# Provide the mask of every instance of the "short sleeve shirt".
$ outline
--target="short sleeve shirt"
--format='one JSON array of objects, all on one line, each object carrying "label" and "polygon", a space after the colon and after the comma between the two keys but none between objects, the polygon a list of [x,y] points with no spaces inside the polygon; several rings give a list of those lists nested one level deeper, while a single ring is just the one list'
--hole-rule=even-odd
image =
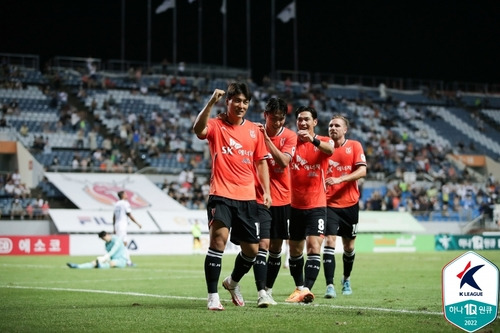
[{"label": "short sleeve shirt", "polygon": [[255,181],[255,172],[254,161],[258,161],[266,158],[267,150],[264,142],[263,135],[255,124],[245,119],[241,125],[233,125],[216,117],[208,120],[207,126],[208,130],[206,138],[208,140],[212,159],[212,173],[210,181],[210,195],[215,195],[235,200],[256,200]]},{"label": "short sleeve shirt", "polygon": [[[328,162],[327,177],[333,177],[337,178],[353,172],[359,166],[367,166],[366,160],[362,146],[358,141],[352,140],[346,140],[343,145],[335,149],[334,153],[329,158]],[[340,184],[332,185],[327,187],[327,203],[329,207],[340,208],[344,208],[352,206],[359,201],[360,194],[357,180],[350,182],[344,182]]]},{"label": "short sleeve shirt", "polygon": [[[272,206],[278,206],[289,205],[291,201],[290,171],[288,166],[284,168],[277,163],[269,152],[267,160],[270,177],[270,186],[272,202]],[[281,131],[277,135],[270,138],[273,144],[283,153],[289,155],[292,159],[295,154],[297,139],[297,135],[289,129],[283,127]],[[263,203],[263,191],[259,184],[257,184],[257,200],[259,203]]]},{"label": "short sleeve shirt", "polygon": [[[299,209],[308,209],[322,207],[326,207],[326,195],[325,176],[327,168],[329,155],[322,152],[310,142],[304,142],[297,140],[296,152],[290,167],[292,191],[291,207]],[[328,137],[320,136],[316,136],[317,139],[327,142],[333,147],[335,143]]]}]

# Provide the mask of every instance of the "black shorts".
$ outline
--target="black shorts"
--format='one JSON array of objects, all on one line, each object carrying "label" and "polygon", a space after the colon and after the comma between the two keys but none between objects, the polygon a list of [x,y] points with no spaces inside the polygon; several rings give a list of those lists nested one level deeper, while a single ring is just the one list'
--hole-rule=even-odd
[{"label": "black shorts", "polygon": [[336,235],[352,239],[356,238],[357,234],[359,218],[359,203],[357,203],[350,207],[343,208],[339,208],[327,207],[327,222],[326,235]]},{"label": "black shorts", "polygon": [[292,207],[290,217],[290,224],[289,228],[290,232],[290,239],[295,241],[299,241],[304,240],[308,236],[322,236],[325,234],[326,222],[326,207],[321,207],[309,209],[297,209]]},{"label": "black shorts", "polygon": [[271,206],[269,209],[263,205],[259,203],[259,213],[260,231],[260,235],[261,239],[288,239],[289,235],[288,226],[290,214],[290,205],[278,206]]},{"label": "black shorts", "polygon": [[207,212],[209,224],[209,228],[213,220],[221,221],[225,226],[231,230],[231,242],[232,242],[238,245],[240,241],[251,243],[259,243],[260,239],[259,232],[258,209],[257,202],[253,200],[245,201],[234,200],[218,196],[210,195],[207,204]]}]

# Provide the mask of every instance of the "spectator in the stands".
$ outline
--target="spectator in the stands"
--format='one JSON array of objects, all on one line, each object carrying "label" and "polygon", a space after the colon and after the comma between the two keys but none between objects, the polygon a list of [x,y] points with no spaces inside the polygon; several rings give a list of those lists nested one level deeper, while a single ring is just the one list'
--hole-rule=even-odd
[{"label": "spectator in the stands", "polygon": [[48,217],[49,213],[49,208],[50,210],[49,204],[47,200],[45,200],[41,206],[42,218],[46,219]]},{"label": "spectator in the stands", "polygon": [[19,185],[21,182],[21,173],[20,175],[19,169],[15,169],[15,171],[10,175],[10,179],[12,179],[15,186]]},{"label": "spectator in the stands", "polygon": [[26,207],[26,213],[28,217],[30,220],[33,219],[34,215],[34,210],[32,201],[28,202],[28,203]]},{"label": "spectator in the stands", "polygon": [[169,151],[174,152],[176,152],[180,150],[185,151],[187,147],[187,146],[186,142],[182,140],[179,136],[176,136],[174,140],[170,141]]},{"label": "spectator in the stands", "polygon": [[85,134],[84,130],[80,128],[77,133],[75,145],[76,150],[77,149],[82,149],[84,148],[84,144]]},{"label": "spectator in the stands", "polygon": [[7,113],[10,114],[18,115],[20,112],[19,105],[19,101],[18,103],[17,99],[12,99],[8,106]]},{"label": "spectator in the stands", "polygon": [[94,164],[99,165],[100,165],[104,158],[104,155],[102,149],[96,149],[92,154],[92,158],[94,162]]},{"label": "spectator in the stands", "polygon": [[53,171],[57,172],[60,165],[59,159],[57,155],[56,154],[53,158],[52,162],[51,163],[51,167]]},{"label": "spectator in the stands", "polygon": [[88,136],[88,141],[89,149],[92,151],[96,150],[98,147],[97,141],[97,137],[98,135],[96,130],[94,129],[96,128],[93,128],[89,131]]},{"label": "spectator in the stands", "polygon": [[376,190],[376,191],[373,192],[371,196],[368,200],[366,204],[366,208],[367,210],[380,211],[384,210],[383,207],[385,204],[383,200],[382,196],[380,192]]},{"label": "spectator in the stands", "polygon": [[186,162],[185,155],[185,151],[181,149],[177,149],[176,154],[176,159],[178,163],[183,164]]},{"label": "spectator in the stands", "polygon": [[6,119],[4,114],[3,113],[0,119],[0,127],[3,128],[8,127],[7,119]]},{"label": "spectator in the stands", "polygon": [[79,121],[80,123],[80,118],[77,112],[76,111],[72,111],[70,117],[70,121],[73,131],[76,131],[78,127]]},{"label": "spectator in the stands", "polygon": [[82,172],[86,172],[88,171],[89,163],[89,159],[85,157],[83,157],[80,162],[80,169]]},{"label": "spectator in the stands", "polygon": [[10,213],[11,220],[12,220],[16,217],[19,217],[20,219],[24,219],[25,213],[24,207],[23,207],[21,202],[19,198],[15,198],[11,206]]},{"label": "spectator in the stands", "polygon": [[111,154],[112,150],[112,142],[109,136],[106,136],[103,140],[101,145],[103,152],[107,155]]},{"label": "spectator in the stands", "polygon": [[16,184],[14,191],[14,195],[20,198],[25,199],[29,198],[31,195],[31,191],[29,187],[27,187],[25,183],[21,183],[17,185]]},{"label": "spectator in the stands", "polygon": [[44,202],[43,198],[39,195],[34,201],[33,199],[33,215],[35,219],[40,219],[42,215],[42,207]]},{"label": "spectator in the stands", "polygon": [[80,171],[80,156],[78,154],[74,154],[71,164],[73,172],[74,171]]},{"label": "spectator in the stands", "polygon": [[24,136],[22,137],[27,137],[29,133],[29,128],[27,124],[28,123],[23,123],[20,128],[19,131],[20,135]]},{"label": "spectator in the stands", "polygon": [[45,154],[47,155],[52,153],[52,146],[49,140],[49,138],[50,137],[46,136],[43,150],[43,154]]},{"label": "spectator in the stands", "polygon": [[33,150],[36,152],[41,152],[45,146],[45,140],[43,137],[43,135],[37,135],[33,141]]},{"label": "spectator in the stands", "polygon": [[68,103],[68,94],[64,91],[60,91],[58,95],[58,98],[60,103],[60,107],[63,107],[67,105]]}]

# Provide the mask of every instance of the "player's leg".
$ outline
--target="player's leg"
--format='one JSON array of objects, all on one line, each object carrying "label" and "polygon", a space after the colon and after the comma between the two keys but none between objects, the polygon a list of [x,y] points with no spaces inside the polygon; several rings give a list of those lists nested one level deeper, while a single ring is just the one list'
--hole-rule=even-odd
[{"label": "player's leg", "polygon": [[309,235],[306,239],[306,247],[308,251],[307,258],[304,269],[305,275],[304,287],[312,290],[313,287],[321,268],[321,255],[320,255],[323,238],[319,236]]},{"label": "player's leg", "polygon": [[97,268],[97,264],[96,260],[90,262],[79,264],[71,263],[67,263],[67,266],[74,269],[86,269]]},{"label": "player's leg", "polygon": [[281,268],[281,256],[283,244],[283,240],[289,238],[289,230],[288,226],[290,214],[290,205],[286,205],[284,206],[271,207],[272,220],[271,225],[271,231],[269,249],[269,254],[267,264],[267,274],[266,289],[268,294],[272,294],[272,287],[273,287]]},{"label": "player's leg", "polygon": [[224,288],[230,292],[233,303],[237,306],[244,306],[245,302],[240,292],[239,283],[243,277],[253,266],[259,250],[259,234],[260,232],[258,220],[258,204],[254,201],[239,201],[234,203],[233,212],[234,210],[233,218],[236,222],[232,223],[231,236],[231,241],[233,241],[233,234],[235,239],[239,241],[241,250],[237,256],[235,261],[233,270],[230,275],[224,279],[223,284]]},{"label": "player's leg", "polygon": [[259,211],[260,239],[258,251],[253,268],[256,286],[258,293],[258,300],[257,302],[258,306],[263,308],[271,305],[271,301],[266,292],[267,270],[267,258],[270,240],[271,218],[269,210],[264,205],[259,205]]},{"label": "player's leg", "polygon": [[313,287],[321,268],[321,255],[320,255],[326,227],[326,207],[322,208],[316,208],[307,210],[306,221],[307,225],[306,230],[306,245],[308,257],[305,266],[305,281],[304,286],[311,290]]},{"label": "player's leg", "polygon": [[223,255],[229,235],[229,230],[232,216],[229,207],[222,197],[210,197],[207,206],[207,213],[209,224],[209,245],[205,259],[204,265],[205,277],[208,294],[208,310],[225,310],[220,302],[218,290],[218,286],[222,265],[222,259]]},{"label": "player's leg", "polygon": [[325,234],[325,242],[323,252],[323,264],[326,287],[325,298],[332,298],[336,297],[336,292],[334,286],[334,275],[336,266],[335,255],[334,257],[335,251],[338,228],[339,228],[338,216],[335,210],[331,207],[327,207],[327,224]]},{"label": "player's leg", "polygon": [[342,295],[348,295],[352,294],[352,290],[350,278],[354,263],[355,257],[355,240],[357,235],[359,215],[359,205],[357,204],[344,210],[345,217],[341,221],[340,229],[342,229],[340,233],[342,237],[344,253],[343,254],[343,265],[344,269],[342,283]]},{"label": "player's leg", "polygon": [[344,270],[343,272],[342,287],[342,291],[343,295],[348,295],[352,294],[352,290],[350,282],[350,278],[355,258],[355,252],[354,245],[355,239],[343,237],[344,250],[343,257],[343,266]]},{"label": "player's leg", "polygon": [[122,239],[124,246],[125,250],[125,254],[127,261],[127,265],[132,266],[133,264],[131,260],[130,255],[128,248],[128,236],[126,230],[122,228],[117,228],[115,232],[117,232],[115,234]]},{"label": "player's leg", "polygon": [[306,241],[306,218],[303,210],[291,208],[289,229],[290,233],[289,246],[290,257],[289,262],[290,273],[295,283],[295,289],[285,301],[294,303],[301,301],[301,293],[304,286],[304,248]]},{"label": "player's leg", "polygon": [[268,260],[267,263],[267,272],[266,289],[268,292],[268,294],[271,293],[273,287],[278,275],[281,268],[281,253],[283,241],[282,239],[271,239],[270,243]]},{"label": "player's leg", "polygon": [[224,309],[220,303],[218,291],[218,286],[222,265],[222,258],[227,240],[229,235],[229,230],[221,221],[213,221],[210,226],[209,235],[210,240],[208,249],[204,264],[205,276],[208,294],[208,308],[211,310],[222,310]]},{"label": "player's leg", "polygon": [[336,263],[334,254],[335,254],[336,239],[336,235],[328,235],[325,239],[325,244],[323,252],[323,262],[324,274],[326,283],[326,287],[325,298],[336,298],[336,293],[334,287],[334,275]]}]

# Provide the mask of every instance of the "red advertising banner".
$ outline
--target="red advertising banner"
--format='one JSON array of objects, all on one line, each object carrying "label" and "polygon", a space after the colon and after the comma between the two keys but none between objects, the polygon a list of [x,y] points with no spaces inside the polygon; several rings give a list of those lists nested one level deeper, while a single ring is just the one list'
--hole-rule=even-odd
[{"label": "red advertising banner", "polygon": [[0,255],[69,255],[70,248],[69,243],[69,235],[51,235],[49,236],[0,236]]}]

